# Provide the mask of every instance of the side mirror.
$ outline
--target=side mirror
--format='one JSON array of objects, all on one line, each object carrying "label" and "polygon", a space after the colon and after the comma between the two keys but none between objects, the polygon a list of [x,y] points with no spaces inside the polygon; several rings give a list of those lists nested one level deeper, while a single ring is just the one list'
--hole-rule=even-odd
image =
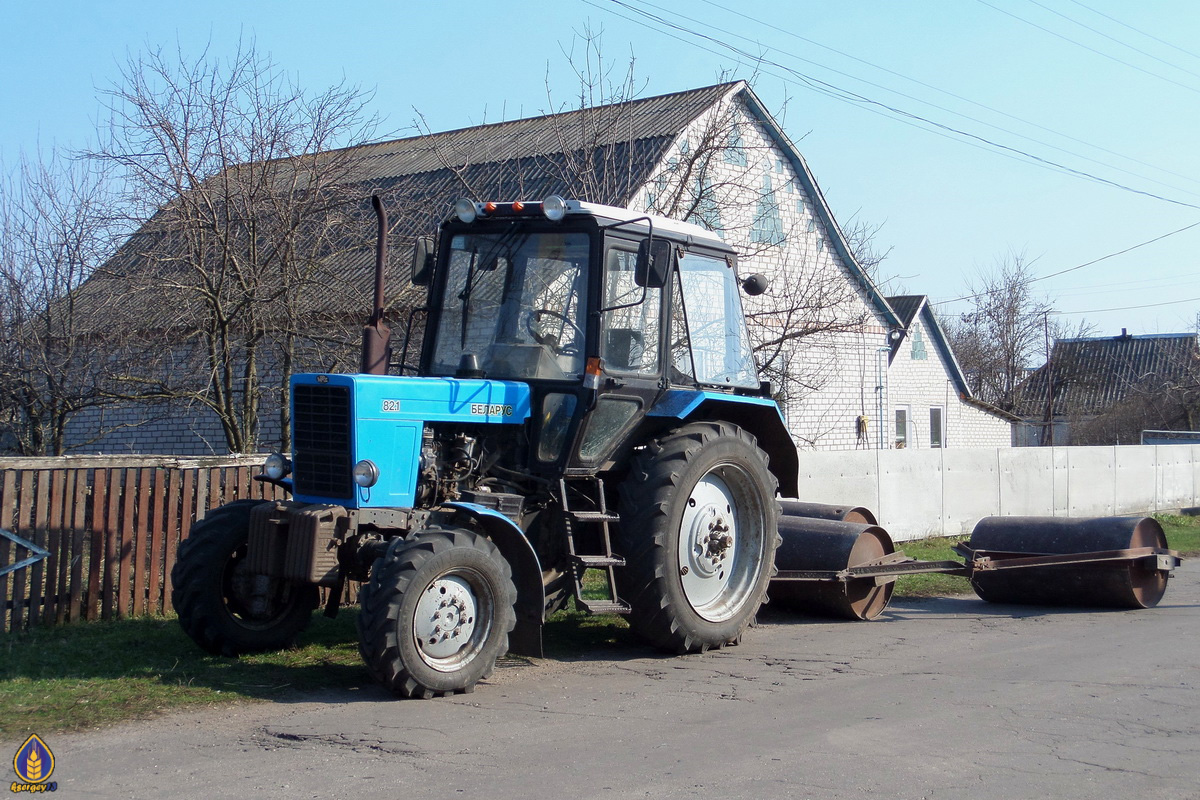
[{"label": "side mirror", "polygon": [[431,283],[434,259],[433,254],[433,240],[429,237],[418,237],[414,244],[411,271],[411,283],[416,286],[427,286]]},{"label": "side mirror", "polygon": [[639,246],[634,273],[635,283],[640,287],[660,289],[666,285],[671,271],[673,254],[674,250],[670,242],[664,239],[649,238],[642,240]]},{"label": "side mirror", "polygon": [[743,290],[748,296],[758,296],[764,294],[769,287],[769,283],[766,277],[759,273],[755,273],[748,276],[741,282]]}]

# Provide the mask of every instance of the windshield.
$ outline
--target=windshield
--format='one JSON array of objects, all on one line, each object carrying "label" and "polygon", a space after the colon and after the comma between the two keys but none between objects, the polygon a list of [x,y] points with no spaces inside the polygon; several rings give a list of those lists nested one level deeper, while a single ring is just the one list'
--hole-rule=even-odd
[{"label": "windshield", "polygon": [[487,377],[518,379],[560,379],[580,377],[584,366],[585,291],[590,241],[586,233],[574,232],[533,233],[518,227],[505,232],[454,236],[450,243],[446,288],[440,300],[440,313],[431,367],[434,374],[454,374],[464,354],[473,354]]}]

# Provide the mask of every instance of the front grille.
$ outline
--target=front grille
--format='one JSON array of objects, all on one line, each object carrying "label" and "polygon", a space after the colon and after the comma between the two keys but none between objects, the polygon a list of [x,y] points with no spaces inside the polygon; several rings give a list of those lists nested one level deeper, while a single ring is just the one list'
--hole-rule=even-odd
[{"label": "front grille", "polygon": [[298,384],[294,388],[293,429],[294,457],[293,474],[296,494],[333,498],[353,498],[350,388],[345,386]]}]

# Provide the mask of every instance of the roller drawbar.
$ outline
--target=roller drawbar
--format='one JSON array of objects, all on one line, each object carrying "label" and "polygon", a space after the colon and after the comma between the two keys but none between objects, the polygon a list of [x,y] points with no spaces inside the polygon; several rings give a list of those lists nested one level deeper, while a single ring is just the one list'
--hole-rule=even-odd
[{"label": "roller drawbar", "polygon": [[887,608],[895,581],[899,576],[926,573],[958,574],[968,578],[977,595],[987,602],[1086,607],[1151,608],[1162,599],[1171,572],[1180,562],[1178,553],[1168,549],[1162,528],[1153,518],[1133,517],[1079,518],[989,517],[978,522],[968,542],[954,547],[964,561],[919,561],[896,551],[890,537],[870,511],[862,507],[821,505],[783,499],[779,528],[781,542],[776,555],[777,574],[769,584],[770,603],[793,611],[860,620],[876,619]]}]

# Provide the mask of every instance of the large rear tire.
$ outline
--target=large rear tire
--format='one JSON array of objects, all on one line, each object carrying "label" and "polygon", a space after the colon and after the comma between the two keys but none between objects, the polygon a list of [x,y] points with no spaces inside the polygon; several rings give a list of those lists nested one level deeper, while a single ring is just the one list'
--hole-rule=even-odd
[{"label": "large rear tire", "polygon": [[307,626],[318,603],[318,587],[250,573],[245,564],[251,509],[263,501],[241,500],[210,511],[206,517],[192,526],[189,536],[180,544],[177,560],[171,572],[172,603],[183,628],[196,643],[211,653],[228,656],[282,649],[292,645],[297,634]]},{"label": "large rear tire", "polygon": [[358,623],[360,651],[371,674],[392,692],[402,697],[423,698],[473,691],[475,684],[491,675],[498,658],[508,650],[508,636],[514,626],[516,591],[509,566],[493,543],[482,536],[460,528],[424,530],[392,543],[386,554],[375,562],[370,581],[361,588]]},{"label": "large rear tire", "polygon": [[671,652],[690,653],[737,643],[764,601],[779,540],[777,482],[753,436],[736,425],[722,422],[699,422],[683,426],[654,441],[634,458],[633,467],[621,487],[619,540],[627,565],[618,571],[618,593],[631,604],[630,626],[649,643]]}]

